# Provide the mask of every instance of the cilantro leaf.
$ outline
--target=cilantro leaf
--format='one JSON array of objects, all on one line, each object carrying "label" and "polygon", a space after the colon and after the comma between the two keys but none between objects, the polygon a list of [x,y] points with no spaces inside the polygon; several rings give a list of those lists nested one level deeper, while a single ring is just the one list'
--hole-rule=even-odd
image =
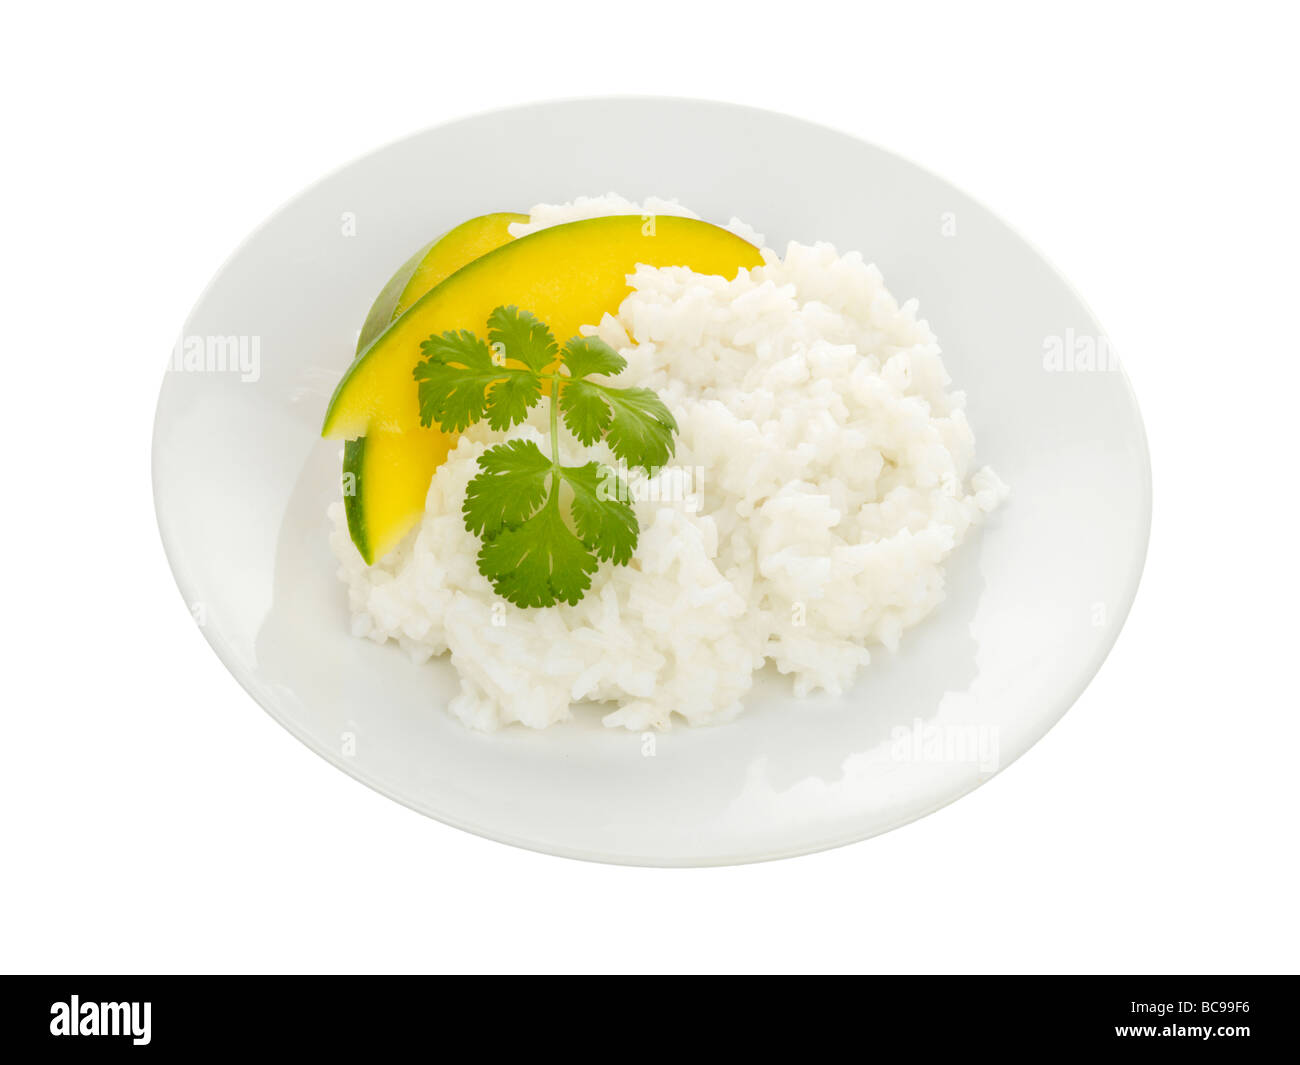
[{"label": "cilantro leaf", "polygon": [[630,504],[630,494],[626,482],[610,467],[593,461],[578,467],[561,467],[560,474],[573,490],[571,512],[578,535],[586,547],[595,553],[601,560],[623,565],[630,561],[639,537],[639,525],[635,512]]},{"label": "cilantro leaf", "polygon": [[486,416],[493,429],[504,430],[523,421],[540,397],[540,380],[531,372],[497,364],[487,343],[467,329],[429,337],[420,347],[427,358],[415,367],[413,373],[418,383],[421,424],[427,427],[436,422],[446,432],[460,432]]},{"label": "cilantro leaf", "polygon": [[597,385],[583,380],[563,380],[559,392],[559,406],[567,429],[585,445],[592,445],[604,435],[612,420],[613,413]]},{"label": "cilantro leaf", "polygon": [[428,427],[436,420],[445,431],[461,431],[485,416],[487,387],[502,377],[503,369],[493,364],[489,346],[467,329],[431,337],[420,345],[427,360],[416,365],[413,372],[418,383],[421,424]]},{"label": "cilantro leaf", "polygon": [[558,348],[554,337],[548,327],[531,313],[512,306],[494,308],[488,319],[488,339],[493,347],[501,345],[507,357],[521,362],[535,374],[540,374],[547,370],[556,359]]},{"label": "cilantro leaf", "polygon": [[540,380],[534,374],[513,372],[492,386],[487,396],[488,412],[488,422],[493,429],[503,431],[526,420],[528,411],[539,401],[541,392]]},{"label": "cilantro leaf", "polygon": [[489,449],[477,460],[481,470],[468,484],[462,510],[467,530],[487,538],[494,537],[504,527],[522,523],[541,505],[547,494],[547,483],[553,467],[551,461],[533,441],[513,440]]},{"label": "cilantro leaf", "polygon": [[627,367],[626,360],[608,344],[597,337],[575,336],[566,342],[561,357],[569,376],[562,380],[559,400],[566,427],[584,444],[589,446],[601,438],[610,427],[614,414],[606,395],[607,391],[621,391],[598,383],[583,380],[589,374],[616,375]]},{"label": "cilantro leaf", "polygon": [[674,452],[673,434],[679,429],[672,414],[652,390],[644,388],[615,389],[596,385],[613,408],[613,413],[606,439],[613,453],[631,467],[641,467],[648,473],[664,465]]},{"label": "cilantro leaf", "polygon": [[612,346],[595,336],[590,337],[574,336],[567,341],[562,352],[562,360],[571,377],[578,378],[593,374],[615,376],[627,367],[627,362]]},{"label": "cilantro leaf", "polygon": [[495,537],[484,542],[478,556],[479,571],[490,580],[496,592],[509,601],[523,607],[553,606],[557,600],[575,605],[590,586],[591,576],[598,567],[597,559],[565,523],[558,506],[558,492],[553,491],[547,503],[531,517],[518,526],[505,528]]}]

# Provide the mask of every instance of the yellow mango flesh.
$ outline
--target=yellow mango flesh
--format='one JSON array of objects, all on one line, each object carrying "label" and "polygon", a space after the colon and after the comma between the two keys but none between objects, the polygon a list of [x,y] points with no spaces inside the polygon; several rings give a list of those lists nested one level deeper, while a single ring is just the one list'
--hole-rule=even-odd
[{"label": "yellow mango flesh", "polygon": [[[419,427],[409,432],[392,432],[378,428],[346,444],[343,467],[346,511],[351,538],[368,564],[381,557],[402,537],[423,510],[424,495],[416,496],[420,476],[427,482],[457,439],[436,428]],[[529,220],[526,214],[498,213],[480,216],[459,225],[433,241],[403,265],[383,289],[370,310],[358,342],[359,355],[386,328],[424,294],[471,261],[511,240],[508,225]],[[408,467],[412,475],[405,478],[398,472]]]},{"label": "yellow mango flesh", "polygon": [[[412,370],[422,360],[421,341],[447,330],[467,329],[484,336],[489,313],[498,306],[511,305],[530,311],[548,324],[561,345],[585,324],[596,324],[606,312],[615,312],[630,290],[626,277],[639,265],[689,267],[698,272],[733,278],[739,270],[761,264],[759,249],[726,230],[698,220],[664,216],[644,221],[640,216],[611,216],[560,225],[511,241],[467,264],[420,298],[361,354],[339,385],[326,414],[322,435],[335,438],[372,437],[375,433],[420,434],[418,395]],[[385,554],[419,518],[434,470],[445,459],[447,447],[425,448],[417,461],[376,463],[366,492],[383,491],[384,504],[367,515],[370,551],[362,550],[368,562]]]}]

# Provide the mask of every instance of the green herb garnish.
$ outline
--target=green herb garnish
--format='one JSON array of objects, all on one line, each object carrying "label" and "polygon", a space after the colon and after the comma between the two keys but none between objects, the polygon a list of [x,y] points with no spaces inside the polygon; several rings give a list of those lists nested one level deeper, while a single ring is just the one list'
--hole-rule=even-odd
[{"label": "green herb garnish", "polygon": [[[482,539],[477,565],[500,596],[521,607],[539,607],[580,601],[601,561],[627,565],[635,549],[640,531],[625,480],[609,466],[595,461],[568,467],[559,462],[559,420],[586,447],[604,438],[613,454],[629,467],[652,473],[673,455],[676,420],[655,393],[646,388],[618,388],[590,377],[613,377],[626,368],[626,361],[609,345],[595,337],[573,337],[560,348],[548,327],[530,312],[500,306],[489,315],[487,342],[466,329],[429,337],[420,347],[427,358],[413,370],[418,383],[421,424],[458,432],[485,418],[494,430],[504,431],[524,421],[549,382],[551,455],[547,457],[533,441],[513,440],[491,447],[479,459],[480,472],[469,482],[463,507],[466,527]],[[570,488],[567,518],[561,507],[561,483]]]}]

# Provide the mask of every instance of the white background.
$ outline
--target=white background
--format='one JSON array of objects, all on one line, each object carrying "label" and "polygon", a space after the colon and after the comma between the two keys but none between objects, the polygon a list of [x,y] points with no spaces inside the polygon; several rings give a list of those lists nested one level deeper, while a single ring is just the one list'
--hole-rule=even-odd
[{"label": "white background", "polygon": [[[1298,211],[1296,30],[1283,5],[1005,4],[409,4],[368,3],[30,6],[5,15],[3,227],[5,474],[3,549],[4,760],[0,776],[0,967],[21,971],[719,970],[1048,971],[1295,971],[1297,967],[1297,511]],[[1091,302],[1126,364],[1144,411],[1154,463],[1155,522],[1147,571],[1126,631],[1088,692],[1042,743],[982,789],[920,823],[840,851],[760,866],[690,871],[608,868],[516,851],[430,822],[359,785],[308,751],[253,704],[208,649],[172,582],[154,525],[148,464],[153,406],[171,342],[204,284],[247,232],[319,175],[412,130],[487,108],[552,97],[621,92],[703,96],[769,107],[845,129],[910,157],[979,197],[1044,250]]]}]

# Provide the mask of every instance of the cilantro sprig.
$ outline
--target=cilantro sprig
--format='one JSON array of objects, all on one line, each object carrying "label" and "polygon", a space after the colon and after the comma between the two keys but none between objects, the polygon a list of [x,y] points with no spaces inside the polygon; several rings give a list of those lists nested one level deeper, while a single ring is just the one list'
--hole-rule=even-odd
[{"label": "cilantro sprig", "polygon": [[550,399],[550,456],[531,441],[514,439],[490,448],[478,460],[480,471],[469,483],[462,511],[467,529],[482,539],[477,565],[500,596],[524,608],[579,602],[601,561],[625,566],[632,558],[640,533],[625,480],[610,466],[596,461],[569,467],[559,461],[559,421],[585,447],[604,439],[614,455],[629,468],[643,468],[650,475],[673,455],[676,423],[670,411],[650,388],[617,388],[604,380],[625,370],[626,360],[599,338],[574,336],[561,347],[545,324],[529,312],[510,306],[497,308],[488,316],[486,341],[466,329],[432,336],[421,345],[425,359],[416,366],[421,424],[457,433],[482,420],[502,432],[524,421],[546,391]]}]

